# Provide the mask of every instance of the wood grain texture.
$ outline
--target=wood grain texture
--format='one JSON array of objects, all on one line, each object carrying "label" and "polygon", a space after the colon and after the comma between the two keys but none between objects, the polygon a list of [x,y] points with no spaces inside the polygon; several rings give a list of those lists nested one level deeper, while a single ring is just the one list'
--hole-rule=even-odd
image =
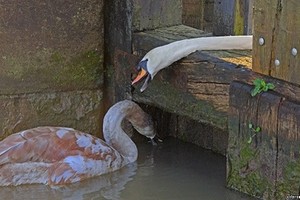
[{"label": "wood grain texture", "polygon": [[[253,50],[253,70],[266,75],[270,75],[270,69],[272,58],[272,53],[271,49],[273,48],[273,31],[275,27],[275,21],[273,21],[274,16],[275,18],[276,12],[277,2],[273,0],[268,0],[264,1],[254,1],[254,9],[253,13],[254,17]],[[259,44],[259,38],[264,38],[264,44],[262,45]]]},{"label": "wood grain texture", "polygon": [[286,100],[282,102],[282,104],[279,109],[278,130],[278,154],[277,169],[278,191],[278,197],[282,199],[285,196],[281,194],[288,194],[297,193],[299,190],[300,168],[299,170],[300,162],[300,154],[299,156],[300,148],[300,104],[298,103]]},{"label": "wood grain texture", "polygon": [[157,28],[178,25],[182,23],[182,0],[168,0],[160,1],[138,0],[132,0],[133,3],[132,28],[133,31],[139,31],[156,29]]},{"label": "wood grain texture", "polygon": [[300,84],[300,80],[299,78],[300,74],[300,70],[299,55],[294,57],[291,53],[292,48],[296,48],[300,51],[300,42],[298,38],[300,31],[300,18],[297,13],[299,12],[300,6],[300,2],[296,0],[291,0],[289,1],[281,1],[277,7],[277,18],[275,18],[277,27],[275,27],[274,40],[275,41],[274,48],[274,59],[279,59],[280,63],[279,67],[272,65],[271,72],[271,76],[272,76],[295,83]]},{"label": "wood grain texture", "polygon": [[214,11],[214,26],[213,24],[214,29],[213,31],[214,35],[236,35],[251,34],[252,21],[248,19],[251,18],[252,14],[252,0],[215,0]]},{"label": "wood grain texture", "polygon": [[[271,91],[252,97],[250,93],[253,86],[243,83],[234,81],[230,87],[229,96],[228,122],[229,132],[227,178],[228,186],[243,192],[266,199],[282,199],[290,194],[298,192],[299,185],[298,181],[300,177],[299,160],[300,143],[299,139],[300,129],[300,103],[298,102],[287,100],[287,98],[276,92]],[[253,124],[253,128],[260,127],[260,132],[255,132],[249,128],[249,123]],[[248,142],[251,136],[252,141]]]},{"label": "wood grain texture", "polygon": [[[291,52],[293,47],[299,50],[300,46],[300,42],[297,37],[300,31],[300,18],[297,14],[300,8],[300,2],[296,0],[285,1],[277,0],[269,0],[265,1],[255,1],[254,8],[254,31],[253,58],[253,70],[257,72],[272,76],[281,79],[300,85],[300,81],[299,77],[300,73],[299,55],[293,56]],[[261,37],[265,40],[265,45],[259,45],[258,41]],[[280,61],[280,65],[276,67],[275,62],[276,59]]]},{"label": "wood grain texture", "polygon": [[183,0],[182,3],[182,23],[188,26],[190,26],[199,29],[204,30],[204,16],[205,4],[205,0]]},{"label": "wood grain texture", "polygon": [[[223,130],[227,130],[227,113],[229,105],[229,89],[230,83],[234,80],[242,81],[251,85],[254,79],[261,78],[268,82],[273,83],[276,87],[275,91],[281,94],[292,100],[300,101],[300,88],[286,82],[256,73],[251,70],[251,52],[243,51],[207,51],[203,52],[197,52],[175,63],[169,67],[159,72],[145,92],[141,93],[136,89],[133,94],[134,100],[162,108],[170,112],[189,117],[193,119],[201,121],[217,127]],[[148,51],[154,47],[168,43],[178,37],[182,39],[185,31],[182,30],[179,36],[163,29],[159,30],[133,34],[133,46],[134,52],[137,56],[136,61],[133,65],[137,64],[138,60]],[[201,36],[204,33],[193,34],[193,37]],[[175,26],[171,29],[175,30]]]}]

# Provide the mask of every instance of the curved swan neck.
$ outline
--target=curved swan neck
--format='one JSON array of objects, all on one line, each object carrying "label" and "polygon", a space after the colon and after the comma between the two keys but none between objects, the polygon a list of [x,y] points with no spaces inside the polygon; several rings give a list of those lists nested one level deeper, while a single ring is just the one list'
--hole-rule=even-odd
[{"label": "curved swan neck", "polygon": [[164,68],[168,67],[168,66],[184,57],[185,57],[194,52],[198,50],[235,50],[252,49],[252,40],[253,38],[251,34],[246,36],[226,36],[206,37],[187,39],[182,40],[173,42],[169,44],[155,48],[150,51],[146,54],[142,60],[148,59],[148,71],[151,75],[152,80],[157,72]]},{"label": "curved swan neck", "polygon": [[139,128],[146,130],[141,125],[140,121],[144,120],[143,116],[147,115],[137,104],[133,102],[128,100],[124,100],[113,105],[108,111],[104,118],[103,125],[103,135],[106,143],[110,145],[114,148],[123,156],[125,160],[125,164],[127,163],[136,161],[138,153],[137,148],[133,141],[130,138],[123,130],[121,127],[121,124],[124,118],[131,122],[134,127],[142,134],[146,136],[146,133],[140,132]]}]

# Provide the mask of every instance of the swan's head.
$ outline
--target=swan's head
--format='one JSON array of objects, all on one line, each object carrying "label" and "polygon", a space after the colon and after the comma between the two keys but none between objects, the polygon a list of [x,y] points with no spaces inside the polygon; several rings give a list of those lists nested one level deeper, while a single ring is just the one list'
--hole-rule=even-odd
[{"label": "swan's head", "polygon": [[149,71],[149,58],[145,57],[147,58],[144,57],[135,67],[138,72],[138,74],[134,80],[132,81],[132,85],[138,82],[139,82],[145,78],[144,84],[142,86],[140,90],[142,92],[147,88],[153,76],[152,75]]},{"label": "swan's head", "polygon": [[137,131],[141,134],[152,140],[156,135],[156,131],[155,130],[153,121],[151,116],[145,113],[135,113],[134,119],[131,120],[132,124]]},{"label": "swan's head", "polygon": [[159,71],[169,66],[174,62],[181,58],[182,58],[183,53],[179,52],[179,54],[175,52],[174,54],[174,45],[167,44],[169,45],[165,45],[157,47],[149,51],[143,58],[135,67],[138,72],[138,74],[136,78],[132,81],[132,85],[140,81],[145,78],[144,84],[142,86],[140,90],[142,92],[147,88],[150,82]]}]

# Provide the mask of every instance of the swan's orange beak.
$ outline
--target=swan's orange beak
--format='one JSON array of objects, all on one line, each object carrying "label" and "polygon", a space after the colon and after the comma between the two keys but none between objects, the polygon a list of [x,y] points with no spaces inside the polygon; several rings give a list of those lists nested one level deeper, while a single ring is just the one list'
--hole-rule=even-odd
[{"label": "swan's orange beak", "polygon": [[147,71],[142,68],[141,69],[138,74],[136,78],[132,81],[132,85],[136,83],[146,76],[148,73]]}]

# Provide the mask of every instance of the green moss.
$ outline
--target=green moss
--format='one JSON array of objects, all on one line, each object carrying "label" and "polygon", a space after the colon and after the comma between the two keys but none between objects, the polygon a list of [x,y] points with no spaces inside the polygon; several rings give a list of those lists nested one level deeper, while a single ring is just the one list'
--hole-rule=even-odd
[{"label": "green moss", "polygon": [[[72,83],[78,85],[82,85],[95,83],[99,85],[102,80],[101,75],[102,67],[101,67],[103,60],[102,62],[102,57],[95,51],[89,51],[87,52],[82,54],[74,58],[62,66],[60,73],[55,77],[57,83],[62,84],[70,84]],[[55,55],[53,61],[58,63],[59,65],[61,62],[61,57]]]},{"label": "green moss", "polygon": [[179,135],[177,135],[177,139],[178,138],[184,141],[188,141],[188,137],[187,134],[189,133],[183,133]]},{"label": "green moss", "polygon": [[234,28],[234,34],[236,35],[240,35],[244,33],[244,18],[241,12],[241,5],[242,5],[240,1],[236,1],[235,9]]},{"label": "green moss", "polygon": [[[246,141],[241,144],[239,154],[235,154],[236,151],[234,150],[228,154],[229,167],[229,171],[227,179],[227,184],[229,187],[256,197],[262,197],[269,192],[270,185],[266,178],[265,179],[261,173],[257,170],[255,164],[259,158],[259,150],[254,148],[250,143],[249,145]],[[235,146],[234,148],[239,148]]]},{"label": "green moss", "polygon": [[59,52],[55,52],[51,54],[50,57],[50,62],[55,63],[60,63],[64,61],[65,59]]},{"label": "green moss", "polygon": [[279,181],[278,180],[276,191],[276,198],[279,199],[285,199],[286,197],[287,196],[292,194],[295,195],[299,194],[300,180],[300,160],[296,160],[298,161],[292,161],[288,163],[285,167],[283,171],[283,179]]},{"label": "green moss", "polygon": [[176,88],[171,84],[167,82],[153,80],[151,83],[151,87],[148,87],[144,93],[140,93],[137,89],[134,94],[134,98],[142,98],[147,101],[158,102],[164,110],[174,113],[178,113],[178,108],[180,108],[180,114],[185,113],[185,115],[195,120],[199,120],[202,122],[210,124],[222,129],[223,130],[227,130],[227,113],[218,111],[214,107],[211,103],[197,99],[195,97],[188,93],[183,92]]},{"label": "green moss", "polygon": [[[45,49],[38,51],[34,54],[22,54],[22,56],[7,56],[5,60],[5,74],[1,74],[14,81],[16,84],[22,82],[29,86],[30,89],[35,88],[65,88],[76,87],[77,89],[82,88],[86,88],[98,86],[103,82],[103,58],[101,52],[92,50],[80,53],[76,55],[70,55],[65,52],[55,51],[51,49]],[[16,89],[16,86],[12,87]]]}]

